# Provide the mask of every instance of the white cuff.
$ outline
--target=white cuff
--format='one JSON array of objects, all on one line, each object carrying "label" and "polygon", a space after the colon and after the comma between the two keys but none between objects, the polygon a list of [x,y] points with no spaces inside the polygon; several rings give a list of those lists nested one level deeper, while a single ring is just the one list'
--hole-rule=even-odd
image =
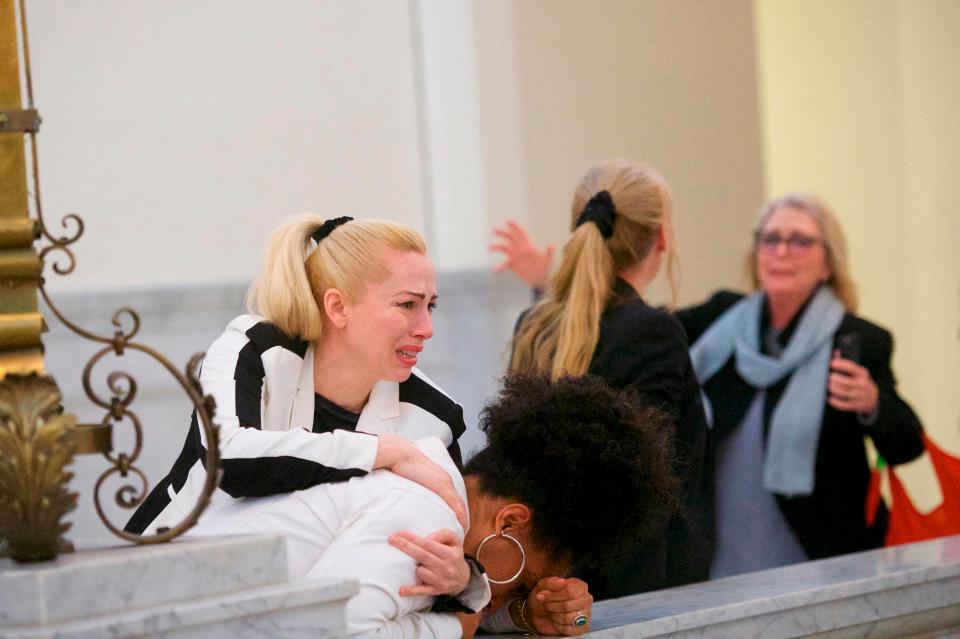
[{"label": "white cuff", "polygon": [[457,600],[466,607],[476,612],[480,611],[489,603],[491,596],[491,590],[486,575],[481,570],[479,563],[474,560],[466,560],[470,568],[470,577],[464,591],[457,596]]},{"label": "white cuff", "polygon": [[489,612],[485,611],[482,616],[480,627],[484,630],[491,634],[514,633],[523,631],[513,623],[509,613],[510,601],[503,603],[496,611]]}]

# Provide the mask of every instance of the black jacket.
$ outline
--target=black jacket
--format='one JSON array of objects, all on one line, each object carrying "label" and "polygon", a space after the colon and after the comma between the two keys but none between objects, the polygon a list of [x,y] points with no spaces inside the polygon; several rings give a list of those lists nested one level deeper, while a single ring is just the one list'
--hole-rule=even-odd
[{"label": "black jacket", "polygon": [[618,278],[615,283],[612,299],[601,318],[599,340],[587,373],[604,377],[614,388],[635,388],[647,404],[667,412],[674,429],[672,436],[675,453],[674,469],[681,482],[680,508],[655,538],[639,543],[630,557],[602,570],[575,568],[574,572],[588,583],[591,593],[597,600],[606,599],[700,581],[707,580],[712,552],[710,494],[705,482],[710,478],[703,472],[707,432],[700,392],[689,357],[687,340],[682,326],[668,313],[648,306],[626,282]]},{"label": "black jacket", "polygon": [[[889,464],[900,464],[916,458],[923,452],[922,428],[914,412],[897,394],[895,378],[890,367],[893,341],[889,332],[855,315],[846,313],[833,338],[849,333],[859,333],[861,342],[861,364],[868,369],[879,391],[878,416],[871,426],[863,426],[854,413],[838,411],[827,404],[824,410],[816,463],[814,492],[809,496],[789,497],[777,496],[778,505],[811,560],[882,546],[887,524],[887,512],[883,507],[872,527],[866,526],[864,506],[870,475],[863,439],[864,435],[870,436],[879,452]],[[704,389],[712,404],[714,423],[710,436],[711,450],[740,424],[757,391],[736,372],[734,356],[705,384]],[[685,328],[692,345],[714,321],[743,296],[729,291],[722,291],[713,295],[705,304],[680,311],[674,314]],[[788,376],[768,389],[763,414],[766,434],[772,413],[789,380]],[[781,334],[781,342],[787,344],[797,320]]]}]

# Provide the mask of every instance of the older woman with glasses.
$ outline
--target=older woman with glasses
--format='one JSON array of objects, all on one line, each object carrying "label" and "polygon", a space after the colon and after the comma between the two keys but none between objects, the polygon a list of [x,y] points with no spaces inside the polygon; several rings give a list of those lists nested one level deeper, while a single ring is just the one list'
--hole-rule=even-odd
[{"label": "older woman with glasses", "polygon": [[714,502],[717,543],[711,577],[719,577],[882,546],[888,517],[883,506],[869,525],[863,512],[870,474],[863,438],[868,435],[888,464],[899,464],[915,458],[923,451],[920,423],[911,408],[899,397],[891,368],[892,336],[888,331],[855,315],[856,295],[848,270],[844,236],[836,218],[825,202],[811,195],[795,194],[773,199],[762,208],[749,263],[756,292],[746,297],[721,291],[701,306],[677,312],[692,344],[691,357],[707,401],[715,460]]}]

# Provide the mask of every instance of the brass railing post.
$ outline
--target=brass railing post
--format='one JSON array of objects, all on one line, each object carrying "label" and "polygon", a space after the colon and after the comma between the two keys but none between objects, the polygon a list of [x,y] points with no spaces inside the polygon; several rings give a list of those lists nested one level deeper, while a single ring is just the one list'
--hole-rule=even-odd
[{"label": "brass railing post", "polygon": [[43,353],[40,336],[45,324],[37,305],[42,263],[33,246],[39,229],[29,215],[24,133],[40,126],[36,110],[22,110],[17,15],[13,0],[0,0],[0,540],[14,559],[21,561],[45,560],[70,547],[63,534],[69,526],[61,522],[63,516],[76,507],[77,495],[68,491],[66,485],[72,475],[65,470],[73,456],[72,432],[75,426],[74,416],[63,414],[60,392],[52,377],[43,375]]},{"label": "brass railing post", "polygon": [[[9,373],[43,373],[43,356],[40,336],[43,326],[43,319],[38,309],[37,287],[42,263],[32,245],[37,236],[34,222],[29,217],[23,131],[11,130],[0,133],[0,292],[0,378]],[[13,0],[1,0],[0,5],[0,112],[21,113],[20,70],[15,6]]]}]

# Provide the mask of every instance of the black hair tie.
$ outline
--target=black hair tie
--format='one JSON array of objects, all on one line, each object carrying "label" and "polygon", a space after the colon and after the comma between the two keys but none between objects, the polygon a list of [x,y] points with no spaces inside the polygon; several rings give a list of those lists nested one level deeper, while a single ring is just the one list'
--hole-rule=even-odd
[{"label": "black hair tie", "polygon": [[353,217],[346,216],[326,220],[317,230],[313,232],[312,237],[318,244],[323,239],[329,235],[334,229],[354,219]]},{"label": "black hair tie", "polygon": [[595,194],[587,203],[577,220],[576,228],[588,222],[595,223],[604,239],[608,239],[612,236],[616,213],[616,209],[611,196],[608,191],[602,190]]}]

